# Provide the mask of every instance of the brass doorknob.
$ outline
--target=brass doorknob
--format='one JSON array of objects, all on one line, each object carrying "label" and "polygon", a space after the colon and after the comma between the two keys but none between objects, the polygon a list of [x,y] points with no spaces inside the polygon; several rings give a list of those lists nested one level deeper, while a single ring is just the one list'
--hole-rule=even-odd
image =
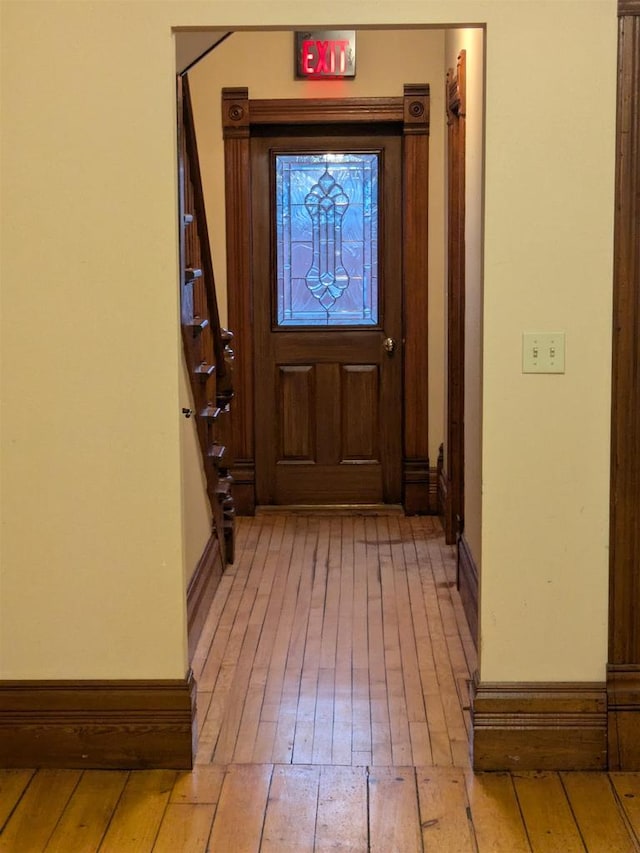
[{"label": "brass doorknob", "polygon": [[396,343],[394,339],[387,337],[383,342],[383,346],[387,353],[392,354],[396,347]]}]

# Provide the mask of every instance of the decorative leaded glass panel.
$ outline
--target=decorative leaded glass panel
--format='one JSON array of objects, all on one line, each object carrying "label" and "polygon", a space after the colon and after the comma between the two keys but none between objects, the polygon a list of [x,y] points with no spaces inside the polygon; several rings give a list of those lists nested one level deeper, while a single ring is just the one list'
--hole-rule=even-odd
[{"label": "decorative leaded glass panel", "polygon": [[374,153],[278,154],[275,159],[276,193],[277,320],[277,326],[378,325],[378,155]]}]

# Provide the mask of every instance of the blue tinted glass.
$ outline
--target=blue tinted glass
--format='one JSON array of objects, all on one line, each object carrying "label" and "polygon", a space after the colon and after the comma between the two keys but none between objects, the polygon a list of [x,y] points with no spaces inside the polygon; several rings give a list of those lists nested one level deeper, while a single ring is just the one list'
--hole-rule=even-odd
[{"label": "blue tinted glass", "polygon": [[376,325],[378,321],[378,273],[377,269],[378,211],[378,154],[343,153],[338,154],[276,155],[276,200],[277,322],[279,326]]}]

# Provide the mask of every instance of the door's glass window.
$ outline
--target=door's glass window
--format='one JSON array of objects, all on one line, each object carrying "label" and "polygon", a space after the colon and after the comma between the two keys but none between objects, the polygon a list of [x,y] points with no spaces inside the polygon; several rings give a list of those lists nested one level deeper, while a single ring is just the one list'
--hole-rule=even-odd
[{"label": "door's glass window", "polygon": [[321,154],[277,154],[275,158],[277,291],[276,318],[277,326],[370,326],[378,323],[378,153],[325,153]]}]

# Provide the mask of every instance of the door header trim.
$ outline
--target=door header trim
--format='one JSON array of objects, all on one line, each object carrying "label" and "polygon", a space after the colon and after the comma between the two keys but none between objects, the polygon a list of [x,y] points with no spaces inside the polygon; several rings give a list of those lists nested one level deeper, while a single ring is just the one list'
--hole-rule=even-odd
[{"label": "door header trim", "polygon": [[250,126],[288,124],[377,123],[392,123],[403,124],[405,133],[429,133],[429,86],[425,84],[404,86],[404,97],[325,99],[283,99],[279,100],[249,99],[247,88],[225,88],[222,92],[222,114],[223,134],[225,138],[249,135]]}]

